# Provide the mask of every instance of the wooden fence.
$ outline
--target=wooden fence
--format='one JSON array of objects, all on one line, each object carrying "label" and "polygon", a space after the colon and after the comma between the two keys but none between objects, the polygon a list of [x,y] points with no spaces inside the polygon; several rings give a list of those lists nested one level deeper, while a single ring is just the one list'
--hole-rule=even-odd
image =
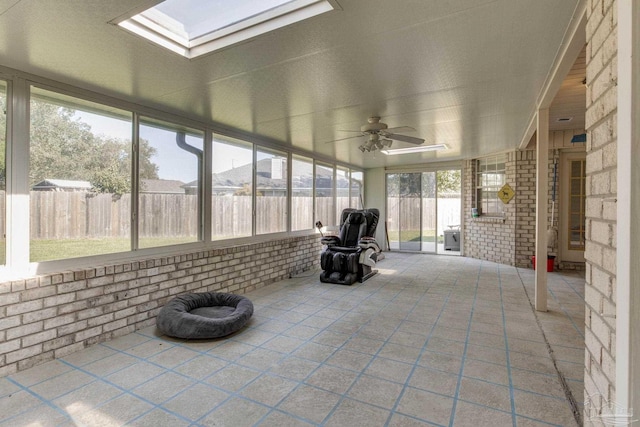
[{"label": "wooden fence", "polygon": [[[54,239],[113,238],[130,236],[131,197],[127,194],[117,198],[109,194],[99,194],[87,192],[45,192],[35,191],[30,193],[31,213],[30,224],[31,239]],[[197,235],[198,228],[197,205],[197,196],[174,194],[146,194],[142,193],[139,202],[139,237],[184,237]],[[252,196],[212,196],[212,234],[216,239],[251,235],[252,225]],[[287,218],[287,198],[282,196],[268,197],[256,197],[256,232],[262,233],[286,230]],[[311,229],[316,219],[325,220],[330,217],[332,198],[317,197],[316,218],[313,218],[313,197],[292,197],[292,230]],[[348,206],[348,197],[338,197],[338,207]],[[0,203],[4,205],[4,197],[0,197]]]},{"label": "wooden fence", "polygon": [[[422,230],[435,230],[437,235],[442,235],[444,230],[448,229],[451,226],[459,226],[461,221],[461,200],[459,195],[454,197],[442,198],[437,199],[437,218],[436,215],[436,198],[406,197],[390,199],[387,208],[389,231],[396,231],[401,227],[404,231],[413,230],[420,230],[422,225]],[[422,202],[422,219],[420,216],[420,206]],[[439,221],[436,227],[436,217]]]},{"label": "wooden fence", "polygon": [[[128,194],[116,199],[112,195],[80,192],[44,192],[36,191],[30,193],[31,213],[31,239],[71,239],[117,237],[130,237],[130,226],[131,199]],[[154,194],[140,194],[140,237],[181,237],[197,235],[197,197],[192,195]],[[212,201],[212,235],[217,239],[251,235],[252,215],[251,196],[213,196]],[[316,213],[313,217],[313,197],[292,197],[292,230],[310,229],[317,219],[327,224],[332,216],[332,197],[317,197]],[[258,233],[286,229],[286,197],[257,197],[256,208],[256,229]],[[406,198],[401,200],[390,200],[388,216],[390,231],[397,229],[399,223],[403,223],[403,229],[420,229],[419,211],[421,198]],[[460,224],[460,198],[440,198],[438,202],[438,225],[437,234],[441,235],[446,226]],[[423,203],[423,227],[435,220],[435,199],[424,198]],[[1,219],[5,212],[5,202],[4,191],[0,191],[0,232],[5,235],[5,221]],[[349,206],[349,198],[338,196],[336,213]]]}]

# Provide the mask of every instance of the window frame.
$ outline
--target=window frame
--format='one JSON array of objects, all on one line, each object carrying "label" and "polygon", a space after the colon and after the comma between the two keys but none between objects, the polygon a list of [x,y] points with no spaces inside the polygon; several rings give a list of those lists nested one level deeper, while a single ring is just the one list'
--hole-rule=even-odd
[{"label": "window frame", "polygon": [[[132,197],[136,197],[131,206],[136,208],[135,220],[132,214],[132,230],[134,221],[136,224],[136,234],[132,236],[132,250],[149,249],[167,246],[174,246],[184,244],[190,244],[204,241],[204,194],[205,151],[206,131],[202,129],[189,127],[164,119],[159,119],[146,115],[142,115],[138,114],[135,123],[136,136],[133,149],[135,153],[132,175],[132,183],[135,179],[135,189],[132,193]],[[195,136],[202,138],[202,147],[199,154],[191,153],[199,157],[196,176],[198,187],[196,191],[196,231],[195,240],[183,243],[176,242],[159,245],[153,245],[141,247],[140,242],[141,235],[140,230],[141,221],[139,209],[140,209],[140,198],[143,193],[141,184],[140,171],[140,150],[141,130],[141,126],[145,126],[175,133],[183,132],[188,135]],[[165,238],[169,238],[166,236],[159,236]],[[184,151],[190,152],[181,147]],[[160,181],[164,178],[158,178]]]},{"label": "window frame", "polygon": [[[314,214],[317,221],[321,221],[326,226],[338,226],[339,219],[336,215],[336,189],[336,168],[334,164],[327,163],[320,161],[314,161]],[[327,209],[328,217],[324,218],[319,217],[318,200],[318,168],[324,168],[331,171],[331,187],[319,187],[323,189],[330,188],[331,192],[331,205]]]},{"label": "window frame", "polygon": [[313,229],[315,222],[315,199],[314,195],[315,191],[315,175],[314,160],[313,158],[296,154],[292,154],[291,159],[291,173],[290,171],[291,179],[290,189],[291,195],[290,199],[293,204],[294,194],[295,190],[300,187],[294,187],[294,183],[293,180],[296,175],[294,169],[296,162],[304,163],[309,165],[311,169],[311,185],[308,191],[311,201],[311,216],[308,220],[308,227],[304,228],[294,228],[293,219],[295,215],[290,215],[291,219],[290,227],[290,231],[294,232]]},{"label": "window frame", "polygon": [[[27,194],[31,194],[33,185],[30,181],[33,140],[32,105],[33,101],[45,103],[61,108],[67,108],[73,110],[75,114],[87,113],[91,115],[117,119],[126,121],[129,126],[128,147],[129,164],[128,166],[129,192],[121,195],[127,194],[133,198],[133,174],[134,144],[132,140],[132,132],[134,124],[133,111],[122,108],[62,90],[28,81],[26,84],[27,96],[25,101],[28,109],[25,131],[29,142],[25,152],[29,166],[26,171],[26,186]],[[26,239],[28,245],[26,249],[28,264],[53,263],[87,257],[100,257],[127,253],[132,250],[131,243],[132,236],[131,221],[134,203],[131,199],[128,215],[129,219],[128,227],[129,231],[127,238],[129,242],[126,249],[88,255],[71,257],[67,256],[60,258],[52,259],[32,260],[32,230],[29,226]],[[30,225],[32,225],[31,210],[29,209],[28,217]],[[51,236],[45,239],[54,241],[62,239]],[[75,237],[75,240],[85,239],[90,236]],[[114,135],[106,135],[106,139],[112,139]],[[31,196],[27,202],[31,205]],[[54,229],[59,225],[56,221]],[[90,132],[96,136],[94,131]],[[105,237],[108,241],[110,237]],[[48,177],[52,179],[57,177]]]},{"label": "window frame", "polygon": [[[249,190],[250,206],[248,211],[251,216],[248,220],[249,226],[248,234],[240,234],[225,238],[218,238],[214,235],[213,224],[213,220],[215,213],[213,210],[213,194],[211,196],[211,201],[207,210],[210,214],[212,229],[209,237],[211,242],[222,242],[230,240],[251,238],[255,235],[254,230],[255,200],[255,178],[254,169],[256,144],[241,138],[234,137],[215,132],[213,131],[211,145],[211,158],[209,162],[211,173],[206,175],[206,181],[210,186],[210,192],[213,193],[213,181],[212,177],[214,173],[218,174],[223,172],[214,172],[213,165],[217,158],[216,148],[215,144],[223,144],[237,147],[245,151],[247,156],[251,158],[249,165],[251,182]],[[231,158],[232,168],[234,170],[233,159]]]},{"label": "window frame", "polygon": [[[287,153],[290,166],[292,156],[297,155],[311,159],[314,165],[314,223],[317,219],[315,200],[315,164],[320,164],[331,169],[334,183],[331,190],[335,196],[335,168],[341,166],[362,173],[364,183],[364,170],[314,154],[305,150],[287,147],[244,132],[222,128],[212,122],[196,120],[100,93],[65,84],[17,70],[11,70],[0,66],[0,78],[7,83],[7,148],[6,173],[7,185],[6,240],[7,255],[6,264],[0,267],[1,280],[79,268],[89,268],[96,265],[111,264],[155,257],[171,256],[178,251],[210,250],[231,245],[258,243],[269,239],[318,234],[314,228],[292,231],[289,220],[287,231],[258,236],[252,231],[251,235],[213,240],[210,221],[212,212],[211,199],[211,172],[213,161],[213,135],[238,140],[252,145],[253,149],[269,149]],[[204,181],[202,187],[204,194],[200,202],[203,206],[202,225],[204,239],[191,243],[184,243],[174,246],[161,246],[139,249],[132,243],[129,251],[37,262],[29,262],[29,234],[30,210],[28,197],[12,197],[29,194],[29,137],[30,119],[29,112],[30,90],[32,86],[77,99],[80,104],[84,102],[97,103],[102,108],[123,110],[132,117],[132,142],[137,141],[139,130],[139,120],[141,116],[204,132]],[[288,166],[289,195],[287,199],[289,218],[291,207],[291,167]],[[137,172],[132,177],[132,199],[137,200]],[[137,211],[132,211],[131,233],[137,233]],[[138,153],[133,149],[132,160]],[[132,169],[137,167],[135,161]]]},{"label": "window frame", "polygon": [[[474,160],[475,172],[474,176],[475,198],[475,206],[478,211],[479,216],[490,217],[504,217],[505,213],[504,205],[497,196],[498,191],[506,182],[506,167],[509,156],[505,153],[502,153],[480,158]],[[484,205],[489,206],[489,200],[483,197],[483,194],[491,194],[492,192],[496,195],[490,199],[490,205],[497,208],[496,210],[483,209]],[[502,165],[501,169],[498,165]]]},{"label": "window frame", "polygon": [[226,26],[216,28],[193,37],[185,32],[176,29],[185,26],[182,22],[155,8],[156,5],[135,9],[130,13],[115,19],[109,22],[118,26],[160,46],[189,59],[193,59],[205,54],[221,50],[227,47],[250,40],[258,36],[302,21],[325,13],[341,9],[335,0],[293,0],[263,11]]},{"label": "window frame", "polygon": [[291,194],[290,185],[290,170],[289,163],[290,152],[273,148],[254,145],[254,181],[253,185],[254,207],[253,211],[254,213],[254,229],[253,236],[259,236],[269,234],[288,232],[290,227],[289,222],[290,213],[285,211],[284,229],[274,231],[270,230],[266,231],[258,229],[257,225],[258,209],[258,197],[271,197],[259,195],[260,188],[258,184],[259,179],[258,163],[262,160],[268,160],[266,159],[258,159],[260,153],[272,156],[271,159],[278,157],[284,160],[284,166],[286,169],[283,179],[285,184],[285,198],[286,196],[285,206],[287,206]]},{"label": "window frame", "polygon": [[0,239],[0,243],[3,247],[0,249],[3,253],[3,257],[0,258],[0,273],[6,268],[9,254],[7,249],[7,232],[9,224],[8,216],[7,195],[9,191],[10,180],[9,176],[10,168],[9,170],[10,137],[11,107],[8,102],[11,98],[11,81],[7,80],[0,73],[0,85],[4,88],[5,110],[0,112],[0,114],[4,114],[5,119],[4,134],[5,145],[4,148],[4,177],[0,177],[4,180],[4,199],[2,202],[3,210],[0,214],[2,216],[3,224],[1,224],[3,233]]}]

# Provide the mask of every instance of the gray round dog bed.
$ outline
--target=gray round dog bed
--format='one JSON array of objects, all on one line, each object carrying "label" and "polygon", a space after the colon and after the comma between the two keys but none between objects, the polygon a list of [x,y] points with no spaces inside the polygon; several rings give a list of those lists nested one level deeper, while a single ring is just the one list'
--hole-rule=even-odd
[{"label": "gray round dog bed", "polygon": [[194,293],[177,296],[162,308],[157,317],[157,326],[160,331],[169,336],[190,339],[206,339],[222,337],[234,333],[243,327],[253,314],[253,304],[247,297],[226,293],[207,292],[205,293]]}]

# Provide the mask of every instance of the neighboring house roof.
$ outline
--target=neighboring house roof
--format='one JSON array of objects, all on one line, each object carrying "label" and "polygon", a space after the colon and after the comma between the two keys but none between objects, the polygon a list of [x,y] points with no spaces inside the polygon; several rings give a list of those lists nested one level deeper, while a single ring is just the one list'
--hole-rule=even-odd
[{"label": "neighboring house roof", "polygon": [[[250,183],[252,175],[252,164],[247,164],[212,175],[212,186],[215,189],[228,188],[242,188],[243,184]],[[263,159],[257,162],[257,188],[263,188],[278,189],[280,188],[285,189],[287,180],[286,171],[286,167],[278,170],[282,173],[277,174],[277,169],[271,159]],[[277,177],[273,177],[275,173]]]},{"label": "neighboring house roof", "polygon": [[[286,169],[279,169],[272,163],[272,159],[263,159],[257,162],[257,189],[286,189],[287,176],[286,175]],[[212,186],[214,190],[218,190],[240,188],[245,184],[250,182],[252,175],[252,164],[247,164],[218,173],[214,173],[212,177]],[[322,188],[329,187],[332,179],[332,172],[324,169],[317,169],[316,180],[316,188]],[[310,174],[294,179],[298,186],[312,188],[313,182],[313,176]],[[347,180],[342,177],[338,177],[337,188],[348,188],[349,184]],[[198,184],[196,180],[185,185],[185,188],[190,187],[194,187]],[[275,173],[277,177],[272,177]]]},{"label": "neighboring house roof", "polygon": [[89,190],[93,189],[91,183],[87,181],[75,180],[51,179],[46,179],[34,185],[32,188],[37,190],[56,189]]},{"label": "neighboring house roof", "polygon": [[184,182],[177,180],[149,179],[142,179],[141,192],[146,193],[178,194],[184,194],[186,190],[182,187],[185,185]]}]

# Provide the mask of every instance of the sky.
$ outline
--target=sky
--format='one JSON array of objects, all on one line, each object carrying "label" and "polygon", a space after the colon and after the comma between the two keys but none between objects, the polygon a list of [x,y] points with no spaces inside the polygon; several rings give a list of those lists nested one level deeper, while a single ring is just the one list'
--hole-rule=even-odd
[{"label": "sky", "polygon": [[[175,132],[141,124],[140,137],[147,140],[156,148],[158,153],[151,160],[158,166],[160,179],[177,180],[187,183],[196,179],[197,171],[197,163],[195,155],[187,152],[176,145]],[[76,110],[74,118],[89,125],[94,134],[130,140],[132,132],[131,122],[110,117],[103,116],[86,111]],[[252,152],[243,147],[237,147],[227,144],[214,144],[213,172],[217,173],[247,164],[252,162]],[[190,145],[195,146],[201,149],[203,145],[203,140],[187,135],[186,141]]]},{"label": "sky", "polygon": [[190,40],[197,37],[244,20],[268,10],[289,2],[291,0],[262,0],[258,1],[252,0],[166,0],[154,7],[154,8],[183,24],[183,30],[188,33]]}]

